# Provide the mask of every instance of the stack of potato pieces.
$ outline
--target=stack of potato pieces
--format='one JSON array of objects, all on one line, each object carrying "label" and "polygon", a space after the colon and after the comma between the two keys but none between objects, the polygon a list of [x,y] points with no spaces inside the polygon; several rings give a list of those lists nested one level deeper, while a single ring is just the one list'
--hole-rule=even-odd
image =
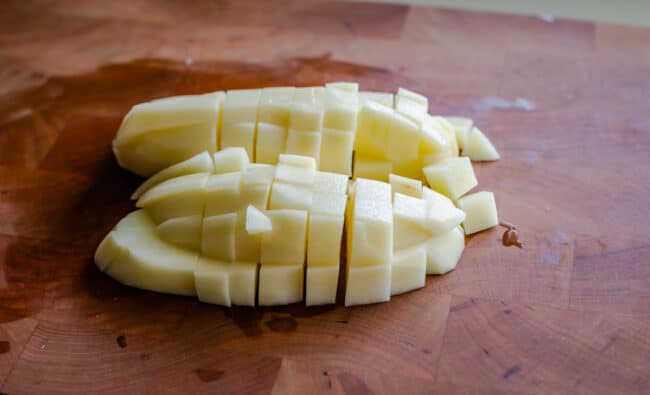
[{"label": "stack of potato pieces", "polygon": [[283,87],[233,91],[167,98],[136,105],[125,117],[112,146],[120,165],[138,174],[150,176],[133,194],[138,210],[126,216],[102,241],[94,258],[100,269],[124,284],[155,291],[197,296],[202,301],[224,305],[279,305],[305,301],[306,305],[335,304],[338,290],[344,290],[346,306],[387,301],[391,296],[423,287],[426,274],[443,274],[455,268],[464,248],[464,236],[498,224],[494,194],[486,191],[466,195],[478,183],[470,160],[495,160],[500,157],[487,137],[467,118],[429,116],[427,97],[401,88],[396,94],[358,91],[358,84],[342,82],[307,88]]}]

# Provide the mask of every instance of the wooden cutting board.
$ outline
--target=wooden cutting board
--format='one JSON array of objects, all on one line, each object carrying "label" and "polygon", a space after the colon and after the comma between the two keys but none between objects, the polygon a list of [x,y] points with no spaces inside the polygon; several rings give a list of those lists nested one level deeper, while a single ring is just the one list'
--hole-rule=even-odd
[{"label": "wooden cutting board", "polygon": [[[145,0],[133,2],[67,1],[3,3],[0,18],[0,389],[7,393],[102,392],[344,393],[585,394],[650,393],[650,215],[650,29],[606,25],[394,5],[302,2],[164,2]],[[109,229],[133,207],[128,197],[141,180],[117,167],[109,145],[123,115],[134,103],[166,95],[260,86],[320,84],[330,80],[359,80],[363,89],[392,91],[403,85],[428,95],[433,113],[470,115],[493,140],[504,158],[499,162],[475,166],[481,189],[494,190],[501,219],[518,225],[525,249],[507,248],[501,245],[502,228],[472,236],[458,268],[446,276],[428,278],[426,289],[393,298],[390,303],[350,308],[335,306],[307,309],[301,306],[266,309],[225,308],[199,303],[194,299],[156,294],[125,287],[97,271],[91,260],[96,246]]]}]

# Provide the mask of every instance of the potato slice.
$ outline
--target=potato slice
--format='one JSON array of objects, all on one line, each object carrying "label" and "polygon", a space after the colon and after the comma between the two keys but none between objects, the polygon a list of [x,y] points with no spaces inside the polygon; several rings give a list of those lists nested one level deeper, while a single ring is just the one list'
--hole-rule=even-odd
[{"label": "potato slice", "polygon": [[171,218],[163,222],[157,226],[157,231],[161,239],[174,244],[196,251],[200,250],[201,242],[202,221],[203,217],[200,215]]},{"label": "potato slice", "polygon": [[204,151],[186,160],[161,170],[149,178],[137,188],[135,192],[131,196],[131,200],[136,200],[145,192],[164,181],[174,178],[186,175],[198,173],[214,173],[214,164],[213,160],[208,152]]},{"label": "potato slice", "polygon": [[206,197],[206,185],[210,175],[206,173],[197,173],[170,179],[163,182],[155,186],[143,194],[136,203],[137,208],[146,208],[153,220],[157,223],[161,223],[172,218],[196,215],[202,215]]},{"label": "potato slice", "polygon": [[109,235],[110,239],[102,243],[102,247],[97,250],[96,261],[99,266],[103,266],[104,272],[115,279],[126,285],[148,290],[166,293],[185,295],[195,295],[194,270],[198,260],[198,253],[175,246],[160,239],[157,233],[155,224],[145,210],[139,210],[131,213],[121,220],[116,227]]},{"label": "potato slice", "polygon": [[261,89],[243,89],[241,90],[231,90],[227,92],[223,104],[219,146],[220,150],[227,147],[243,147],[246,151],[249,158],[254,158],[255,132],[257,120],[257,113]]}]

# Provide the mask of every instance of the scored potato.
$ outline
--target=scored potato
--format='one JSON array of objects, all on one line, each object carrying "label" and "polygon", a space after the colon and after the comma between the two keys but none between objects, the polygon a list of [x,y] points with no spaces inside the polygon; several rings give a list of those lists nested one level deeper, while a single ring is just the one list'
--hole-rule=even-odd
[{"label": "scored potato", "polygon": [[277,305],[305,301],[306,305],[335,304],[339,287],[344,293],[345,306],[388,301],[393,296],[425,286],[425,274],[443,274],[456,266],[464,248],[464,235],[494,226],[498,221],[493,193],[483,192],[463,196],[477,184],[470,160],[495,160],[500,157],[491,142],[469,119],[428,115],[428,97],[400,87],[396,94],[360,91],[357,83],[343,82],[317,87],[283,87],[232,91],[161,99],[135,106],[126,116],[112,145],[120,165],[141,175],[153,175],[132,194],[140,210],[126,216],[98,246],[94,260],[101,270],[125,284],[156,291],[198,296],[201,301],[224,305]]}]

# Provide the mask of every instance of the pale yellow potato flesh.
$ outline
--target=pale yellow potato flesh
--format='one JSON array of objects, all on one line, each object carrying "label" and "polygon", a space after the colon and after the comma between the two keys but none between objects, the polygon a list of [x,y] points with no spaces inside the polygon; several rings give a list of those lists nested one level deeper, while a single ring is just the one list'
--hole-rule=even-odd
[{"label": "pale yellow potato flesh", "polygon": [[[357,83],[344,82],[304,88],[285,87],[233,91],[162,99],[136,106],[126,116],[114,141],[114,150],[120,165],[141,175],[155,174],[132,195],[138,200],[137,222],[128,216],[99,244],[95,260],[99,268],[119,281],[141,288],[198,296],[200,300],[221,305],[255,305],[257,292],[260,305],[276,305],[302,301],[304,291],[306,305],[335,303],[340,269],[345,267],[345,305],[381,302],[424,285],[424,274],[440,274],[455,268],[464,248],[464,232],[468,234],[493,226],[498,220],[493,194],[482,192],[462,197],[478,183],[469,160],[498,160],[499,154],[486,136],[469,120],[428,115],[427,97],[402,88],[396,94],[360,91]],[[160,257],[152,245],[171,256],[191,257],[175,271],[182,274],[175,282],[170,278],[169,257]],[[347,259],[341,260],[341,243],[347,243]],[[460,146],[465,157],[458,157]]]}]

